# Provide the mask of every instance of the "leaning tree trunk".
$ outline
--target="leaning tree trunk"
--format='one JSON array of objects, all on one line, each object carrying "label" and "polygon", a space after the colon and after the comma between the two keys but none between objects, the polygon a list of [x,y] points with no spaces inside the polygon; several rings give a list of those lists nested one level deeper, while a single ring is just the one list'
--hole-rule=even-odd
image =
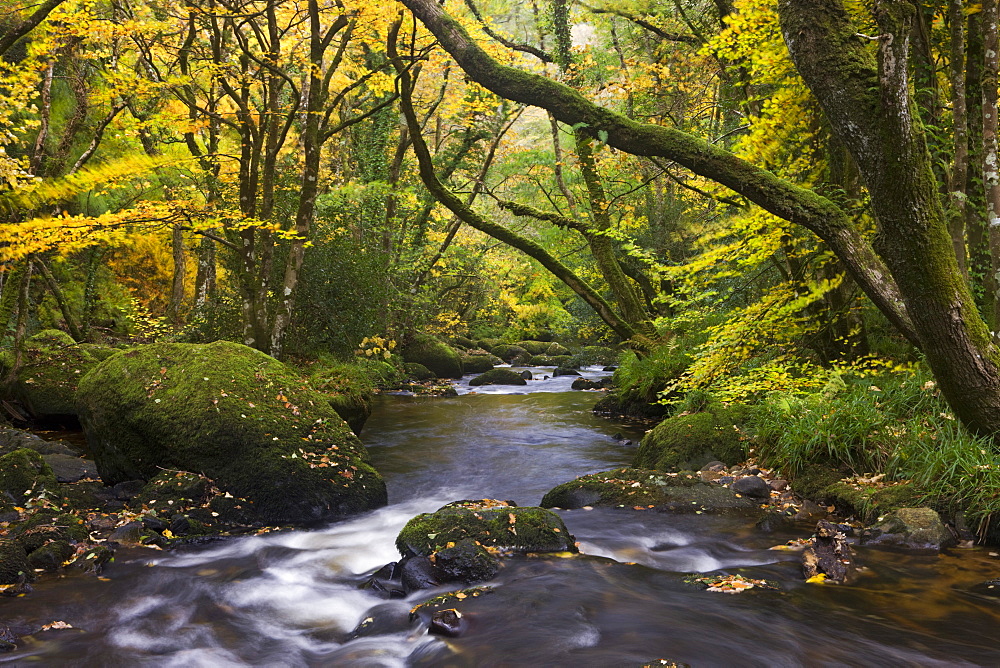
[{"label": "leaning tree trunk", "polygon": [[903,0],[884,0],[876,3],[874,11],[880,34],[874,37],[878,50],[877,68],[869,52],[866,37],[859,34],[839,0],[785,0],[778,5],[783,34],[797,68],[824,109],[834,129],[854,156],[868,189],[878,227],[875,245],[896,280],[928,361],[950,405],[965,424],[976,432],[990,434],[1000,431],[1000,356],[958,267],[920,123],[915,123],[908,85],[908,38],[914,6]]}]

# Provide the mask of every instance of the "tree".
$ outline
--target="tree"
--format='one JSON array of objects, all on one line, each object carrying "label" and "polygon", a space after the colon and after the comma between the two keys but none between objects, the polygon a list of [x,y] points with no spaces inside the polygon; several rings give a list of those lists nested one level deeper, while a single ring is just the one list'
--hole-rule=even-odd
[{"label": "tree", "polygon": [[854,157],[870,195],[878,230],[873,248],[853,225],[848,212],[813,191],[793,185],[698,138],[672,128],[636,122],[596,104],[560,82],[502,65],[492,58],[434,0],[402,0],[429,29],[469,77],[502,97],[544,108],[565,124],[583,124],[588,133],[625,152],[666,157],[743,195],[774,214],[813,231],[828,244],[858,284],[898,329],[924,352],[946,398],[964,424],[977,433],[992,434],[1000,432],[1000,356],[957,265],[921,125],[915,123],[907,69],[913,5],[901,0],[881,0],[872,10],[879,34],[867,39],[838,0],[785,0],[778,5],[783,34],[797,69],[825,111],[834,133]]}]

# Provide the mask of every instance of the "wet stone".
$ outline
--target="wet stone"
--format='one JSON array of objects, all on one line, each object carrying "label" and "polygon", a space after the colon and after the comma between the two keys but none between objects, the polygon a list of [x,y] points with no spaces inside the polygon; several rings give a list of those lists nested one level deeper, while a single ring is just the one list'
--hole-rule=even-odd
[{"label": "wet stone", "polygon": [[729,487],[736,492],[752,498],[765,499],[769,498],[771,490],[766,481],[756,475],[751,475],[735,480]]},{"label": "wet stone", "polygon": [[446,609],[444,610],[436,611],[433,615],[430,622],[429,633],[449,637],[458,637],[464,630],[466,626],[462,613],[455,609]]}]

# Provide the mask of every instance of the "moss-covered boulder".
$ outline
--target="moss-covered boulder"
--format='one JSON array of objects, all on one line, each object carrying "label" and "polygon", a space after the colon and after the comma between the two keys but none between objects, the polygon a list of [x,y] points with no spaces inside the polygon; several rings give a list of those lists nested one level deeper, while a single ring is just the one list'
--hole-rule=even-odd
[{"label": "moss-covered boulder", "polygon": [[432,513],[421,514],[411,519],[397,536],[396,547],[404,557],[427,556],[456,545],[468,539],[485,547],[516,553],[576,552],[575,539],[567,530],[561,518],[553,512],[537,507],[517,507],[506,501],[483,500],[453,502]]},{"label": "moss-covered boulder", "polygon": [[573,355],[569,349],[557,342],[551,342],[545,352],[545,354],[552,356],[568,356]]},{"label": "moss-covered boulder", "polygon": [[408,362],[403,365],[408,378],[419,382],[437,379],[437,376],[424,365],[417,363]]},{"label": "moss-covered boulder", "polygon": [[653,508],[678,512],[726,512],[753,509],[757,508],[758,503],[717,484],[702,482],[696,475],[688,473],[673,474],[641,468],[622,468],[584,476],[555,487],[544,496],[540,505],[547,508],[552,507],[572,509],[590,506],[634,508],[644,510]]},{"label": "moss-covered boulder", "polygon": [[15,584],[35,579],[33,570],[28,561],[24,547],[16,541],[5,538],[0,538],[0,584]]},{"label": "moss-covered boulder", "polygon": [[356,435],[360,433],[372,412],[372,397],[358,393],[339,393],[329,395],[329,401],[331,406],[340,417],[345,421]]},{"label": "moss-covered boulder", "polygon": [[718,404],[713,404],[704,412],[668,418],[660,423],[644,437],[636,454],[634,465],[664,471],[697,470],[709,462],[720,461],[730,465],[743,461],[746,456],[744,437],[737,427],[745,418],[745,411],[741,408],[725,408]]},{"label": "moss-covered boulder", "polygon": [[101,476],[108,485],[135,479],[149,480],[165,469],[200,472],[213,479],[221,490],[249,500],[255,521],[270,524],[300,524],[334,519],[386,504],[385,483],[368,462],[367,451],[329,404],[327,397],[311,388],[299,375],[264,353],[230,342],[221,341],[210,344],[155,344],[137,347],[106,359],[82,380],[78,391],[79,414]]},{"label": "moss-covered boulder", "polygon": [[613,348],[601,346],[587,346],[582,348],[576,356],[582,365],[608,365],[617,364],[620,353]]},{"label": "moss-covered boulder", "polygon": [[554,366],[555,364],[551,356],[545,355],[533,355],[527,363],[527,366]]},{"label": "moss-covered boulder", "polygon": [[68,513],[59,513],[53,510],[42,509],[33,513],[22,521],[13,525],[10,531],[10,536],[17,540],[29,555],[52,541],[65,541],[75,543],[83,542],[89,540],[90,535],[82,519],[76,515]]},{"label": "moss-covered boulder", "polygon": [[11,389],[11,396],[18,401],[36,418],[57,418],[61,416],[75,415],[76,410],[74,396],[80,379],[100,362],[88,347],[76,345],[72,338],[58,330],[44,330],[28,339],[23,355],[22,365],[15,377]]},{"label": "moss-covered boulder", "polygon": [[514,343],[514,345],[522,348],[532,355],[539,355],[546,354],[552,344],[548,342],[525,340]]},{"label": "moss-covered boulder", "polygon": [[476,342],[467,337],[458,335],[460,336],[454,336],[449,339],[449,342],[452,346],[468,350],[469,349],[477,348]]},{"label": "moss-covered boulder", "polygon": [[500,344],[493,347],[490,352],[500,358],[506,363],[515,364],[525,364],[529,362],[532,356],[527,350],[517,345],[504,344]]},{"label": "moss-covered boulder", "polygon": [[873,527],[866,530],[863,535],[863,543],[870,545],[876,545],[901,549],[939,551],[944,548],[955,544],[956,540],[937,512],[929,507],[920,507],[916,508],[901,508],[886,516]]},{"label": "moss-covered boulder", "polygon": [[461,359],[458,352],[443,342],[429,335],[418,335],[401,351],[405,362],[421,364],[440,378],[461,378],[463,374]]},{"label": "moss-covered boulder", "polygon": [[495,366],[502,363],[502,360],[491,354],[482,351],[478,353],[462,354],[461,359],[463,367],[465,373],[481,373],[489,371]]},{"label": "moss-covered boulder", "polygon": [[469,381],[469,386],[480,386],[493,384],[498,385],[507,385],[522,386],[527,384],[527,381],[522,377],[521,373],[508,368],[495,368],[484,373]]},{"label": "moss-covered boulder", "polygon": [[0,457],[0,500],[4,497],[12,499],[19,504],[23,504],[28,493],[37,493],[44,489],[54,493],[59,489],[56,478],[51,468],[40,454],[34,450],[26,448],[22,448]]}]

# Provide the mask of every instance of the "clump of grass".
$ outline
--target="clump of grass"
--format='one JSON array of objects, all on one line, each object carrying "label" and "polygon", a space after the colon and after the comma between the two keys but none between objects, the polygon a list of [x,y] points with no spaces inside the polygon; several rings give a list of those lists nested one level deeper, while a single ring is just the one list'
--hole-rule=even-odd
[{"label": "clump of grass", "polygon": [[756,436],[756,455],[762,464],[779,469],[792,477],[818,465],[860,476],[884,474],[886,480],[911,480],[921,491],[921,501],[942,509],[963,510],[972,518],[985,521],[1000,510],[1000,464],[997,451],[989,440],[970,434],[955,419],[928,372],[920,369],[877,376],[843,378],[817,393],[804,396],[774,394],[755,410],[751,423]]}]

